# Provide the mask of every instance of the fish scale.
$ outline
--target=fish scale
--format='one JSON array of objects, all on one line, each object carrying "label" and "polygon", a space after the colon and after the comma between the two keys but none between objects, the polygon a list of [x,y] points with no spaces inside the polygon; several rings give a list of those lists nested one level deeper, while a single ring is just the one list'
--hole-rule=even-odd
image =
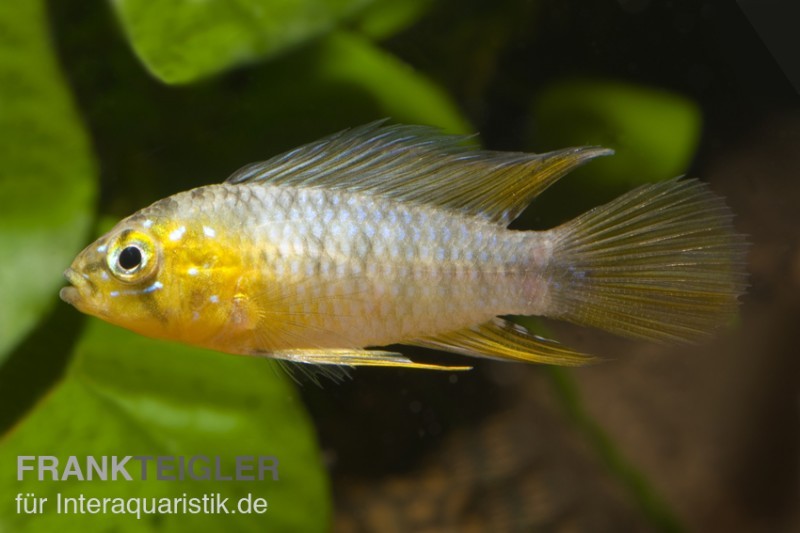
[{"label": "fish scale", "polygon": [[[262,271],[265,282],[259,290],[266,295],[259,313],[273,318],[290,313],[302,312],[303,320],[296,325],[309,331],[300,339],[286,341],[289,348],[384,345],[412,337],[424,337],[446,328],[455,329],[490,319],[495,315],[531,311],[521,306],[518,288],[524,263],[519,253],[521,241],[532,236],[505,231],[485,222],[459,217],[428,206],[400,205],[360,194],[314,189],[285,189],[255,185],[250,187],[220,185],[214,193],[215,202],[207,205],[206,223],[217,225],[235,215],[245,220],[243,233],[235,244],[236,252],[245,257],[245,270]],[[195,202],[189,195],[175,197],[178,203]],[[269,330],[269,318],[262,327]]]}]

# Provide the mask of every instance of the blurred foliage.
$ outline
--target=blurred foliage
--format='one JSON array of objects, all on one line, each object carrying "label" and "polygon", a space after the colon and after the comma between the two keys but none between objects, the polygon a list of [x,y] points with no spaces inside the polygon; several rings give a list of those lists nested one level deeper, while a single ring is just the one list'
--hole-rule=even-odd
[{"label": "blurred foliage", "polygon": [[[541,207],[537,205],[537,215],[549,221],[562,221],[590,208],[608,201],[637,185],[671,178],[683,174],[689,166],[699,142],[701,127],[701,116],[697,105],[686,98],[667,91],[605,80],[577,79],[556,82],[544,88],[535,98],[532,108],[532,144],[541,151],[573,146],[596,145],[614,149],[616,154],[595,161],[570,175],[564,183],[555,185]],[[565,204],[570,206],[569,212],[555,211]]]},{"label": "blurred foliage", "polygon": [[11,349],[35,324],[54,302],[53,296],[62,279],[61,273],[85,238],[91,219],[91,207],[95,185],[93,162],[86,137],[49,49],[42,1],[35,0],[18,4],[5,2],[0,5],[0,122],[0,162],[0,261],[4,267],[0,271],[0,363],[4,360]]},{"label": "blurred foliage", "polygon": [[676,533],[685,530],[684,526],[669,507],[659,497],[651,484],[617,449],[614,443],[597,422],[586,412],[577,384],[567,369],[552,366],[548,371],[548,375],[555,391],[573,424],[577,426],[588,442],[592,444],[607,467],[628,490],[637,503],[642,512],[659,531]]},{"label": "blurred foliage", "polygon": [[688,99],[667,91],[608,81],[584,79],[559,82],[545,88],[537,97],[533,109],[537,126],[546,142],[546,148],[555,149],[570,145],[598,145],[614,149],[616,156],[596,161],[591,168],[592,179],[604,185],[625,190],[639,184],[676,177],[689,166],[700,137],[701,118],[698,107]]},{"label": "blurred foliage", "polygon": [[[671,177],[685,170],[696,146],[701,122],[695,105],[680,96],[621,82],[559,78],[546,86],[502,78],[504,57],[537,26],[538,2],[518,2],[442,4],[424,0],[307,0],[173,1],[117,0],[43,4],[38,0],[0,5],[0,244],[2,305],[0,320],[0,378],[3,430],[13,425],[0,444],[0,461],[11,465],[16,454],[71,455],[230,455],[269,454],[277,456],[287,477],[263,488],[271,504],[267,524],[277,530],[326,530],[331,504],[313,432],[288,380],[261,360],[232,357],[144,339],[81,316],[63,304],[54,311],[60,274],[87,240],[87,229],[103,215],[118,218],[170,193],[221,180],[237,167],[341,129],[388,116],[398,122],[429,124],[464,134],[486,124],[485,141],[493,148],[526,149],[597,143],[616,148],[618,156],[590,164],[585,172],[535,206],[536,216],[555,219],[585,203],[595,204],[638,182]],[[130,483],[106,485],[102,493],[155,495],[212,490],[209,482],[163,485]],[[65,529],[52,515],[34,522],[13,515],[11,499],[1,503],[0,529],[27,530]],[[123,530],[171,530],[190,525],[187,517],[139,522],[110,517],[107,526]],[[70,495],[88,484],[24,484],[0,479],[5,493],[59,491]],[[196,529],[258,530],[253,516],[196,524]],[[504,114],[512,128],[490,116],[490,100],[509,110],[533,108],[531,113]],[[69,99],[73,92],[94,150]],[[411,42],[405,53],[414,68],[392,52]],[[231,496],[249,489],[247,484],[230,484]],[[63,377],[55,383],[65,359],[71,360]],[[56,65],[56,56],[69,80],[65,83]],[[99,162],[101,183],[96,183],[95,159]]]},{"label": "blurred foliage", "polygon": [[34,518],[16,514],[13,493],[30,493],[47,497],[53,505],[58,492],[65,497],[179,497],[184,493],[192,497],[218,492],[233,501],[250,493],[269,502],[268,514],[146,516],[140,521],[128,515],[108,514],[94,519],[101,520],[104,528],[126,531],[162,531],[205,530],[258,531],[264,524],[281,531],[324,531],[330,515],[327,488],[309,421],[294,391],[271,362],[253,358],[229,357],[189,347],[148,339],[93,319],[75,349],[71,364],[63,380],[41,401],[34,413],[4,439],[0,448],[0,462],[11,466],[19,455],[57,455],[64,462],[67,456],[193,456],[220,457],[222,475],[232,475],[236,456],[273,456],[279,460],[279,480],[227,482],[210,480],[158,481],[153,467],[144,481],[136,479],[137,463],[128,463],[134,481],[84,482],[73,479],[57,483],[41,483],[32,471],[22,483],[13,476],[4,476],[0,482],[5,499],[0,504],[0,531],[66,531],[64,517],[51,511]]},{"label": "blurred foliage", "polygon": [[116,0],[113,4],[136,53],[153,75],[168,83],[189,83],[239,64],[273,56],[297,44],[316,36],[333,27],[337,21],[372,0],[239,0],[235,2],[224,0],[172,0],[157,2],[146,0]]},{"label": "blurred foliage", "polygon": [[432,4],[434,0],[384,0],[369,4],[352,23],[355,29],[360,33],[374,39],[381,39],[391,36],[413,24]]}]

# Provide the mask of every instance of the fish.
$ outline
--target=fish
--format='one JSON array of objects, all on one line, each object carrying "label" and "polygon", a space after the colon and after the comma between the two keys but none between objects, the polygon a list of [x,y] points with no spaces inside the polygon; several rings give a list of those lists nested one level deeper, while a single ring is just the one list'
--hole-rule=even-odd
[{"label": "fish", "polygon": [[618,335],[655,342],[699,342],[733,321],[746,286],[746,237],[735,230],[731,208],[701,180],[677,178],[641,186],[548,231],[520,231],[507,228],[541,192],[575,168],[613,151],[598,147],[569,148],[540,154],[481,150],[470,137],[445,134],[432,127],[376,122],[348,129],[238,170],[222,183],[203,186],[162,199],[125,218],[79,254],[64,274],[69,283],[59,296],[80,311],[149,337],[171,340],[232,354],[258,356],[327,368],[373,366],[463,371],[472,367],[417,362],[386,346],[400,344],[425,347],[473,357],[574,366],[594,361],[594,357],[537,334],[512,321],[509,316],[541,316],[605,330]]}]

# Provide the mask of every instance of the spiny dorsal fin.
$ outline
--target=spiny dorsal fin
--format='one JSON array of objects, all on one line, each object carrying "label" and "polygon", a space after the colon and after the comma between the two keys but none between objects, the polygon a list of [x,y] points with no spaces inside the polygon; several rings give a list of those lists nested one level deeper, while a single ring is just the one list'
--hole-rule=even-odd
[{"label": "spiny dorsal fin", "polygon": [[535,335],[522,326],[498,317],[477,326],[403,343],[458,353],[469,356],[514,361],[532,362],[568,366],[579,366],[592,362],[593,357],[572,350],[555,341]]},{"label": "spiny dorsal fin", "polygon": [[468,215],[480,216],[505,226],[517,217],[533,198],[572,169],[595,157],[612,154],[611,150],[593,147],[573,148],[542,154],[480,150],[468,144],[469,137],[443,134],[433,128],[421,126],[395,125],[386,126],[380,121],[340,132],[261,162],[251,164],[239,170],[225,181],[232,184],[251,183],[322,188],[370,193],[409,202],[438,205],[456,210]]}]

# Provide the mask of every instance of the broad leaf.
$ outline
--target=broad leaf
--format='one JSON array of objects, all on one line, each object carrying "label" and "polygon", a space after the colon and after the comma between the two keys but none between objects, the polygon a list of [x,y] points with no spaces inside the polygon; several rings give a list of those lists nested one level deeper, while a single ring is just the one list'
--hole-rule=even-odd
[{"label": "broad leaf", "polygon": [[[0,531],[262,531],[326,531],[330,513],[327,486],[313,432],[299,400],[285,377],[266,360],[215,353],[147,339],[93,319],[79,344],[67,376],[0,445],[0,463],[7,465],[0,480]],[[234,476],[235,456],[273,456],[279,461],[277,481],[268,470],[263,481],[221,481],[212,479],[175,481],[157,480],[153,461],[149,461],[148,480],[140,481],[140,463],[130,462],[127,470],[134,480],[80,481],[73,477],[65,481],[37,480],[38,472],[24,472],[23,481],[17,481],[17,456],[56,456],[63,466],[70,456],[78,456],[83,464],[85,456],[186,456],[220,457],[222,476]],[[62,497],[135,498],[181,497],[184,493],[191,498],[213,493],[229,498],[229,508],[234,508],[238,499],[249,495],[267,500],[267,511],[262,514],[175,514],[145,515],[140,520],[130,514],[58,515],[55,507],[59,493]],[[21,492],[49,498],[42,515],[27,515],[17,512],[15,496]]]},{"label": "broad leaf", "polygon": [[374,99],[384,114],[402,122],[436,125],[451,132],[468,132],[470,128],[447,93],[427,78],[417,73],[408,65],[362,38],[342,32],[331,36],[324,44],[322,60],[318,65],[318,76],[326,82],[346,83],[355,85]]},{"label": "broad leaf", "polygon": [[333,28],[338,21],[372,0],[203,0],[167,0],[155,2],[151,0],[113,0],[119,19],[137,54],[154,76],[167,83],[188,83],[219,72],[230,67],[275,55]]},{"label": "broad leaf", "polygon": [[67,90],[50,49],[44,5],[40,0],[21,2],[0,2],[0,130],[0,263],[0,296],[0,362],[56,300],[57,287],[64,282],[61,274],[83,242],[90,223],[95,174],[86,135],[74,110]]}]

